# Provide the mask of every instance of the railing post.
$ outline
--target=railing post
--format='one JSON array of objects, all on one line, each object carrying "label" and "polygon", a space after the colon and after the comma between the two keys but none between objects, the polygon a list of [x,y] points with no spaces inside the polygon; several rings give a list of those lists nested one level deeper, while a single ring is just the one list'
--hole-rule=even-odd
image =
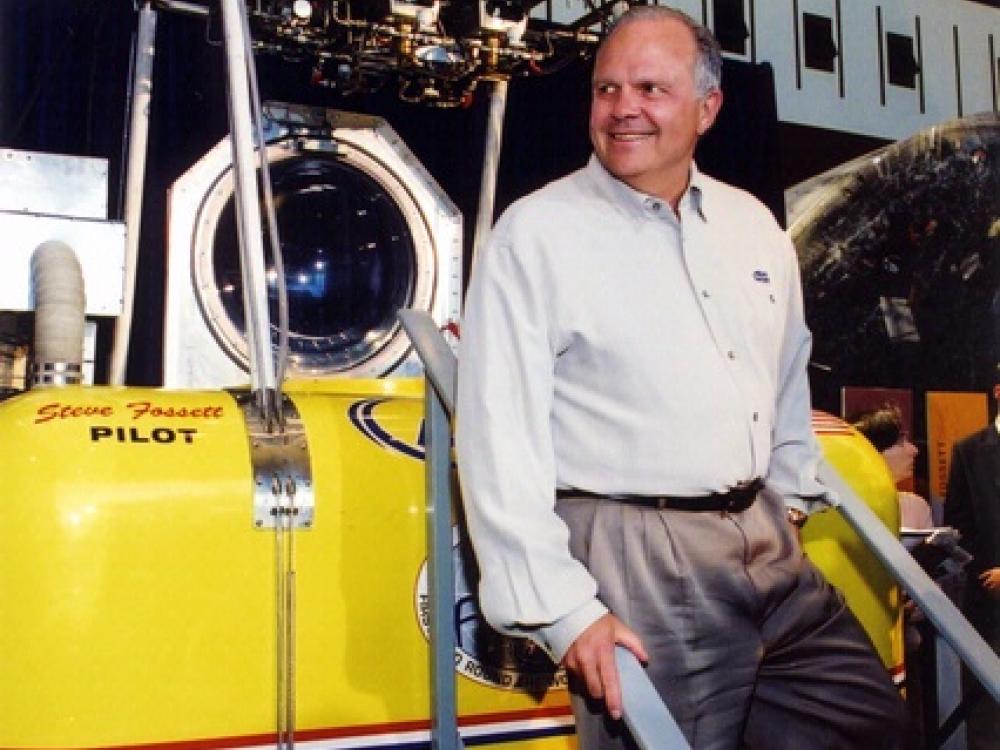
[{"label": "railing post", "polygon": [[429,633],[431,658],[431,742],[433,750],[460,750],[464,746],[457,728],[457,708],[454,661],[456,635],[452,623],[455,589],[452,532],[451,461],[451,429],[449,416],[454,409],[455,357],[428,314],[409,310],[399,311],[399,318],[425,366],[425,447],[426,525],[428,556]]},{"label": "railing post", "polygon": [[[452,733],[461,744],[457,732],[444,731],[446,720],[455,721],[453,656],[455,645],[450,619],[453,585],[453,559],[451,545],[450,453],[451,443],[447,415],[453,413],[456,376],[456,358],[429,314],[412,310],[401,310],[398,316],[425,368],[427,411],[426,433],[427,469],[429,557],[431,623],[430,627],[434,686],[432,696],[434,716],[442,743]],[[624,719],[640,750],[690,750],[690,746],[639,663],[630,651],[619,647],[616,651],[616,663],[621,675]],[[444,596],[435,596],[434,580]],[[434,747],[457,747],[441,744]],[[435,565],[441,567],[435,575]]]},{"label": "railing post", "polygon": [[426,530],[428,541],[429,634],[431,647],[431,743],[433,750],[458,750],[463,744],[457,729],[457,708],[454,661],[456,635],[452,625],[454,602],[454,558],[452,550],[451,447],[451,432],[449,418],[439,393],[430,379],[425,378],[425,463],[426,485]]},{"label": "railing post", "polygon": [[[939,633],[935,633],[934,645],[937,687],[936,696],[937,714],[936,728],[944,726],[961,704],[962,669],[960,660],[953,649]],[[966,746],[966,729],[964,721],[948,736],[942,740],[938,750],[964,750]]]}]

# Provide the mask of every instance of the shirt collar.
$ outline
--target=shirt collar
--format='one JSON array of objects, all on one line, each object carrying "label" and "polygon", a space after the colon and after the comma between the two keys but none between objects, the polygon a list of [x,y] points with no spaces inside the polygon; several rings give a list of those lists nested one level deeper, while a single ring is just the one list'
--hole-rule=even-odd
[{"label": "shirt collar", "polygon": [[[588,173],[607,197],[628,214],[637,219],[663,218],[676,222],[668,203],[662,199],[634,189],[613,175],[601,164],[596,155],[592,153],[586,169]],[[690,212],[696,213],[704,222],[708,220],[705,210],[705,177],[692,161],[689,183],[680,201],[680,212],[682,216]]]}]

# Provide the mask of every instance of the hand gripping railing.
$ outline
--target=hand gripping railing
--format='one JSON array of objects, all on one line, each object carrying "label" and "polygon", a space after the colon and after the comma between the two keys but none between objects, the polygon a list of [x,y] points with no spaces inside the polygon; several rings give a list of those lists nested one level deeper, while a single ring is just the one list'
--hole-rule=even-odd
[{"label": "hand gripping railing", "polygon": [[[454,665],[455,636],[451,624],[452,594],[454,587],[453,557],[452,553],[450,476],[451,450],[449,415],[453,413],[456,376],[456,358],[428,313],[404,309],[398,314],[401,322],[423,363],[426,376],[425,400],[427,496],[431,659],[432,747],[442,750],[454,750],[463,746],[457,730]],[[690,750],[690,746],[634,655],[619,645],[615,656],[621,679],[624,720],[641,750]]]}]

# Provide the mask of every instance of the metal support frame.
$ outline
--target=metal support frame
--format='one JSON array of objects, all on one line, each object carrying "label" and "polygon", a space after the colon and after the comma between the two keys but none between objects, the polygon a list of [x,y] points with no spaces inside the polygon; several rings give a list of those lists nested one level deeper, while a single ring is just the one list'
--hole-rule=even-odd
[{"label": "metal support frame", "polygon": [[[398,317],[424,365],[427,381],[425,398],[427,402],[426,429],[429,558],[428,565],[431,576],[430,601],[431,614],[430,625],[432,676],[432,743],[435,748],[458,748],[462,745],[456,726],[454,655],[455,644],[451,621],[454,576],[451,545],[451,496],[450,473],[451,434],[448,417],[454,410],[457,359],[429,314],[413,310],[401,310]],[[690,750],[690,746],[643,669],[632,653],[618,646],[615,656],[622,683],[624,720],[641,750]],[[448,744],[453,736],[458,744]]]},{"label": "metal support frame", "polygon": [[490,103],[479,200],[472,252],[472,261],[477,257],[492,229],[499,161],[501,152],[504,121],[507,102],[508,81],[504,79],[492,80],[492,90],[490,94]]},{"label": "metal support frame", "polygon": [[243,0],[221,0],[224,44],[227,72],[230,128],[235,182],[236,211],[244,292],[245,315],[252,386],[266,417],[273,417],[277,384],[274,359],[272,355],[261,215],[256,175],[257,168],[253,138],[249,68],[252,64],[251,51],[247,46],[244,26],[247,22],[247,9]]},{"label": "metal support frame", "polygon": [[448,414],[438,390],[429,382],[425,386],[426,484],[427,499],[426,512],[426,525],[428,541],[428,588],[430,608],[431,670],[431,715],[432,747],[436,750],[456,750],[464,746],[457,728],[457,703],[454,664],[456,637],[453,625],[455,578],[452,544],[451,453],[451,433]]},{"label": "metal support frame", "polygon": [[255,77],[245,0],[220,0],[227,76],[227,96],[234,179],[234,190],[247,339],[254,409],[246,411],[252,458],[259,462],[260,473],[255,476],[255,524],[264,528],[274,519],[276,578],[276,713],[277,747],[281,750],[294,750],[296,736],[295,624],[296,620],[295,530],[312,524],[312,487],[304,433],[295,414],[285,423],[272,347],[260,200],[257,175],[258,159],[266,180],[266,159],[262,138],[260,151],[255,154],[255,127],[254,108]]},{"label": "metal support frame", "polygon": [[398,315],[411,340],[423,360],[428,376],[425,385],[425,451],[426,514],[431,688],[431,745],[434,750],[461,750],[464,746],[457,728],[457,704],[454,665],[456,637],[453,625],[455,578],[452,544],[451,445],[450,415],[454,408],[455,359],[429,314],[406,309]]},{"label": "metal support frame", "polygon": [[128,132],[128,153],[125,208],[126,250],[123,285],[122,312],[116,322],[109,369],[109,384],[124,385],[133,316],[141,218],[150,119],[149,111],[152,94],[157,14],[147,1],[139,11],[136,37],[130,120]]}]

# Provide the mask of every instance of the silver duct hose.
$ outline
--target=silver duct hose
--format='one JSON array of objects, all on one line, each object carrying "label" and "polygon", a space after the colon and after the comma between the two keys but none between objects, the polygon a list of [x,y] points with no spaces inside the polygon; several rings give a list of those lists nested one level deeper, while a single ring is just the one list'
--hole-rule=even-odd
[{"label": "silver duct hose", "polygon": [[31,259],[31,275],[35,304],[34,349],[32,367],[32,386],[57,386],[82,383],[82,372],[85,308],[85,298],[83,276],[77,256],[71,247],[61,241],[47,241],[36,248]]}]

